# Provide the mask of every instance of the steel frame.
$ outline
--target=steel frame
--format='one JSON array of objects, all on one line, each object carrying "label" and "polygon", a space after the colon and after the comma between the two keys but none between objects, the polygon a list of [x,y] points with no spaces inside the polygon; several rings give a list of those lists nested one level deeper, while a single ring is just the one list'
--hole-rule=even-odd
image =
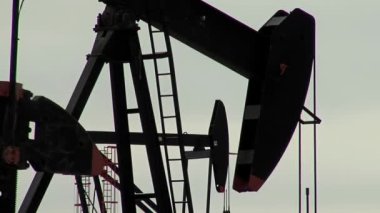
[{"label": "steel frame", "polygon": [[[123,212],[136,212],[136,205],[135,186],[133,180],[132,163],[130,146],[131,142],[130,134],[128,130],[128,115],[125,90],[123,63],[129,61],[132,74],[142,127],[148,156],[154,191],[154,196],[157,202],[157,207],[159,212],[170,212],[172,211],[162,158],[158,138],[149,91],[148,85],[145,73],[139,41],[137,33],[137,27],[134,19],[125,19],[127,23],[123,23],[128,28],[118,29],[107,29],[98,32],[93,48],[77,85],[66,109],[69,113],[77,119],[79,119],[105,62],[109,62],[110,66],[112,95],[115,127],[115,136],[119,158],[120,186]],[[20,208],[20,212],[36,212],[54,174],[44,173],[37,173],[34,178],[32,183]],[[88,212],[83,186],[79,175],[76,179],[83,211]],[[109,48],[116,44],[125,47],[124,53],[115,54],[109,54]],[[97,186],[97,192],[101,203],[102,193]],[[113,11],[113,9],[107,6],[106,11]]]},{"label": "steel frame", "polygon": [[[88,132],[96,143],[115,143],[117,147],[119,162],[120,187],[123,212],[136,212],[136,205],[148,212],[148,207],[138,205],[137,199],[154,197],[157,202],[157,211],[171,213],[172,209],[160,148],[159,136],[157,132],[141,50],[137,33],[136,19],[132,13],[130,17],[123,17],[123,21],[128,22],[121,25],[115,25],[98,31],[93,48],[79,80],[66,109],[74,118],[79,119],[95,85],[101,71],[105,63],[109,61],[115,128],[115,132]],[[190,39],[185,36],[189,29],[175,22],[171,23],[172,34],[186,43],[192,43],[188,40],[195,40],[199,51],[217,60],[246,77],[250,77],[256,72],[251,70],[253,62],[244,59],[253,54],[254,47],[259,47],[256,32],[241,24],[236,24],[234,20],[219,14],[219,13],[203,2],[199,8],[212,18],[230,23],[229,28],[236,29],[240,32],[236,36],[244,35],[242,39],[232,39],[240,45],[226,43],[227,48],[218,46],[220,39],[208,45],[201,42],[210,42],[198,37],[203,33],[191,33],[196,37]],[[141,144],[146,146],[154,190],[154,194],[140,194],[136,196],[135,192],[142,193],[134,184],[133,175],[133,167],[130,148],[131,144]],[[18,212],[36,212],[54,174],[38,172],[35,176]],[[130,132],[128,122],[128,112],[126,98],[123,63],[130,63],[131,72],[139,109],[131,111],[139,113],[142,125],[143,134]],[[208,146],[208,136],[202,135],[182,135],[186,145],[194,145],[194,138],[205,147]],[[83,185],[80,176],[76,176],[77,185],[83,211],[88,212]],[[106,211],[102,207],[103,197],[98,176],[94,177],[98,199],[102,212]],[[242,56],[229,58],[231,49],[238,49]],[[319,118],[315,116],[315,105],[313,113],[306,109],[303,109],[317,121],[321,122]],[[108,51],[119,44],[123,44],[112,54]],[[192,27],[203,32],[203,27],[197,25]],[[169,141],[167,145],[178,145],[176,141]],[[316,149],[315,151],[315,182],[316,180]],[[107,6],[105,10],[114,11],[111,6]],[[158,22],[153,23],[159,28],[163,28]],[[316,192],[316,182],[315,185],[315,204],[317,199]],[[317,122],[313,121],[315,132]],[[300,123],[305,124],[310,123],[301,120]],[[221,29],[211,29],[210,31],[218,31]],[[241,50],[235,46],[241,46],[244,51]],[[203,45],[209,48],[202,49]],[[250,44],[247,48],[246,42]],[[226,36],[221,39],[228,39]],[[235,48],[230,48],[231,44]],[[316,132],[314,138],[316,142]],[[209,173],[210,179],[211,169]]]}]

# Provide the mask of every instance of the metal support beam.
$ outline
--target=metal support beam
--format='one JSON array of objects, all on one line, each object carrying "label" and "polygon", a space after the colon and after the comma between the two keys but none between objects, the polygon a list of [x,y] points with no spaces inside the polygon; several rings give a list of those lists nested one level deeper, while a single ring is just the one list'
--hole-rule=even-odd
[{"label": "metal support beam", "polygon": [[80,198],[82,211],[84,213],[89,213],[86,197],[86,192],[83,185],[81,176],[80,175],[76,175],[75,177],[76,183],[77,188],[79,197]]},{"label": "metal support beam", "polygon": [[[9,86],[9,99],[3,124],[5,126],[0,125],[2,128],[0,134],[2,138],[2,143],[10,144],[15,145],[15,139],[17,120],[17,108],[16,85],[17,61],[18,41],[19,19],[19,0],[13,0],[12,13],[12,23],[10,59]],[[14,168],[8,168],[0,165],[0,207],[2,211],[7,212],[14,212],[16,207],[17,174],[17,170]],[[2,144],[3,146],[6,144]]]},{"label": "metal support beam", "polygon": [[87,62],[77,85],[66,108],[66,110],[76,118],[79,119],[82,112],[93,89],[105,62],[103,55],[104,50],[106,49],[114,33],[111,31],[106,33],[100,32],[98,33],[94,43],[93,48],[91,52],[87,57]]},{"label": "metal support beam", "polygon": [[113,107],[114,115],[115,131],[117,139],[117,152],[120,174],[120,188],[122,208],[123,212],[136,212],[136,208],[135,204],[134,193],[133,168],[129,134],[128,117],[126,99],[125,89],[124,74],[123,63],[113,62],[110,65],[111,87],[112,91]]},{"label": "metal support beam", "polygon": [[127,38],[129,46],[130,60],[130,65],[138,106],[140,110],[140,118],[145,138],[148,142],[146,146],[152,179],[159,211],[168,213],[172,212],[167,183],[166,182],[165,171],[162,158],[154,116],[152,104],[150,96],[149,89],[142,57],[137,31],[129,31]]},{"label": "metal support beam", "polygon": [[100,209],[100,213],[106,213],[106,209],[104,201],[104,198],[102,190],[100,181],[99,176],[95,176],[94,178],[93,176],[93,182],[94,180],[96,195],[97,193],[98,202]]},{"label": "metal support beam", "polygon": [[212,161],[210,158],[209,162],[208,177],[207,191],[206,208],[206,213],[209,213],[210,211],[211,195],[211,185],[212,177],[211,179],[212,173]]},{"label": "metal support beam", "polygon": [[[104,64],[104,60],[101,56],[109,41],[113,34],[112,32],[105,33],[107,34],[98,33],[92,50],[81,76],[73,93],[66,109],[66,110],[76,118],[79,119],[82,112],[94,86],[102,68]],[[36,212],[48,187],[51,180],[54,174],[44,173],[38,172],[35,176],[29,189],[26,195],[20,208],[19,212]]]},{"label": "metal support beam", "polygon": [[[151,199],[144,199],[140,200],[136,200],[138,201],[136,202],[139,207],[143,210],[145,211],[143,212],[150,212],[152,211],[147,211],[144,209],[150,209],[146,206],[148,206],[152,209],[157,212],[158,211],[157,206]],[[135,193],[143,193],[141,189],[136,186],[135,187]]]},{"label": "metal support beam", "polygon": [[20,207],[19,212],[20,213],[38,212],[37,211],[39,206],[46,191],[53,176],[54,175],[49,173],[38,172],[35,176],[25,197]]},{"label": "metal support beam", "polygon": [[[181,142],[186,146],[210,147],[210,139],[209,135],[191,134],[182,134]],[[105,131],[88,131],[90,137],[94,143],[101,144],[116,144],[116,137],[115,132]],[[145,140],[143,133],[137,133],[131,132],[130,135],[132,145],[145,145],[150,142]],[[169,146],[179,146],[177,134],[166,134],[165,143]],[[162,134],[158,134],[159,141],[163,136]],[[163,145],[162,143],[159,144]]]},{"label": "metal support beam", "polygon": [[11,45],[10,61],[9,88],[9,102],[7,114],[6,121],[5,125],[8,125],[7,128],[10,131],[4,131],[4,137],[6,143],[15,144],[15,139],[17,111],[16,83],[17,65],[18,41],[19,19],[19,0],[13,0],[12,15],[12,22]]}]

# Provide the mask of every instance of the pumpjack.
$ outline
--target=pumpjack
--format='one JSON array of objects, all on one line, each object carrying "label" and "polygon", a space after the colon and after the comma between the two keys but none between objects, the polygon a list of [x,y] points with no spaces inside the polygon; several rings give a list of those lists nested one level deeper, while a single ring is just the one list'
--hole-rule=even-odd
[{"label": "pumpjack", "polygon": [[[100,212],[106,212],[100,178],[104,177],[120,190],[122,212],[136,212],[138,208],[146,212],[194,212],[188,168],[188,160],[207,157],[214,171],[215,187],[218,192],[225,192],[229,160],[228,124],[223,101],[216,100],[208,135],[183,134],[179,105],[173,54],[169,37],[174,38],[245,77],[249,80],[233,186],[237,192],[258,191],[276,166],[285,150],[300,118],[308,89],[314,55],[315,25],[313,17],[299,8],[289,13],[281,10],[274,14],[258,32],[206,3],[194,0],[144,0],[101,0],[106,6],[104,12],[98,15],[97,23],[94,29],[97,34],[93,47],[81,76],[65,109],[43,96],[35,96],[16,82],[17,30],[19,2],[15,0],[13,8],[13,26],[10,82],[0,82],[0,115],[2,131],[0,137],[1,160],[0,171],[0,205],[3,212],[15,212],[17,170],[31,167],[37,172],[18,212],[36,212],[54,174],[75,175],[83,213],[89,212],[81,175],[93,175]],[[105,63],[109,64],[115,131],[88,131],[78,122]],[[131,145],[143,145],[146,149],[154,192],[142,192],[134,182]],[[144,63],[149,60],[153,61],[157,87],[161,132],[157,127]],[[127,93],[125,87],[124,64],[129,64],[138,108],[131,108],[126,102]],[[148,24],[151,53],[142,53],[138,35],[140,19]],[[119,164],[111,161],[98,150],[96,144],[116,144]],[[128,117],[131,113],[139,115],[143,132],[130,132]],[[108,166],[118,173],[120,181],[111,180],[103,170]],[[158,52],[155,37],[160,34],[164,39],[166,50]],[[172,163],[180,163],[180,178],[174,178]],[[174,157],[168,150],[169,146],[178,148],[179,157]],[[159,70],[159,60],[168,63],[169,70]],[[169,121],[175,122],[175,132],[169,132],[166,127]],[[170,91],[162,91],[163,78],[168,80]],[[173,110],[168,113],[163,102],[169,100]],[[30,137],[30,122],[35,122],[34,136]],[[178,184],[183,191],[178,194]]]}]

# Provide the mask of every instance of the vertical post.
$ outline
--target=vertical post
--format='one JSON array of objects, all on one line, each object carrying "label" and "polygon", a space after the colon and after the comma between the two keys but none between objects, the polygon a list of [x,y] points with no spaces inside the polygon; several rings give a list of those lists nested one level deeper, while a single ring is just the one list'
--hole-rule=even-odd
[{"label": "vertical post", "polygon": [[[314,213],[317,213],[317,128],[317,124],[315,121],[313,125],[313,130],[314,136],[313,134],[314,140],[314,183]],[[317,112],[316,109],[316,85],[316,69],[315,50],[315,46],[314,48],[314,57],[313,66],[314,70],[313,71],[313,112],[315,116]]]},{"label": "vertical post", "polygon": [[123,64],[119,62],[110,62],[110,71],[113,105],[114,117],[115,129],[117,140],[117,152],[119,165],[120,175],[120,188],[121,196],[122,212],[136,212],[136,207],[135,205],[134,192],[133,169],[130,142],[130,136],[128,123],[128,119],[125,88]]},{"label": "vertical post", "polygon": [[231,190],[230,183],[230,168],[228,165],[228,177],[227,175],[228,179],[228,189],[227,187],[228,192],[227,197],[228,195],[227,202],[228,200],[227,207],[227,212],[229,213],[230,211],[230,188]]},{"label": "vertical post", "polygon": [[10,78],[11,88],[10,93],[16,94],[15,93],[16,80],[17,60],[18,42],[18,38],[19,18],[19,0],[13,0],[12,15],[12,24],[11,41],[11,45],[10,66]]},{"label": "vertical post", "polygon": [[9,130],[7,134],[8,135],[8,139],[11,144],[15,144],[15,140],[16,114],[16,83],[17,63],[18,41],[19,16],[19,0],[13,0],[12,17],[12,25],[11,42],[10,65],[10,76],[9,93],[10,103],[8,111],[8,123],[7,123]]},{"label": "vertical post", "polygon": [[299,128],[299,145],[298,149],[299,153],[298,152],[299,157],[298,166],[299,167],[298,170],[299,170],[298,173],[298,185],[299,203],[299,213],[303,212],[302,211],[302,192],[302,158],[302,125],[300,121],[298,126]]},{"label": "vertical post", "polygon": [[212,169],[212,165],[211,158],[210,156],[209,163],[208,178],[207,198],[206,213],[209,213],[210,211],[210,205],[211,189],[211,183]]},{"label": "vertical post", "polygon": [[306,188],[306,213],[309,213],[309,188]]}]

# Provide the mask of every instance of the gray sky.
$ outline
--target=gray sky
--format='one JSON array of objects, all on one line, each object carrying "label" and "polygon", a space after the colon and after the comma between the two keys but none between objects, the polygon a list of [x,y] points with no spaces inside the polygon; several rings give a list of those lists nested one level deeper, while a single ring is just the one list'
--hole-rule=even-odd
[{"label": "gray sky", "polygon": [[[290,11],[298,6],[311,14],[316,18],[317,30],[318,115],[324,120],[318,128],[318,144],[319,212],[339,213],[378,212],[380,208],[378,200],[380,171],[380,167],[376,164],[380,159],[379,135],[376,126],[380,118],[380,100],[378,90],[378,56],[380,31],[378,27],[378,10],[380,3],[374,0],[353,1],[349,2],[341,0],[331,1],[324,0],[314,1],[286,1],[213,0],[208,2],[254,29],[258,29],[279,9]],[[102,12],[104,6],[96,1],[85,0],[54,1],[26,0],[21,19],[18,80],[37,95],[44,95],[65,107],[86,61],[84,56],[90,52],[95,34],[92,30],[98,13]],[[230,131],[230,148],[233,152],[237,150],[247,83],[247,80],[191,49],[173,40],[173,48],[176,66],[184,131],[191,133],[207,133],[213,105],[215,99],[221,99],[226,107]],[[259,193],[231,193],[231,212],[296,212],[298,208],[297,167],[297,146],[298,137],[295,135],[279,165]],[[80,122],[88,129],[112,129],[109,77],[105,68]],[[40,212],[58,212],[74,212],[74,186],[72,177],[56,175],[41,205]],[[2,0],[0,4],[0,80],[8,80],[11,1]],[[203,212],[205,207],[205,197],[207,161],[190,162],[190,169],[195,206],[198,212]],[[311,147],[310,127],[306,127],[304,142],[304,187],[312,187]],[[19,183],[20,201],[34,172],[20,172]],[[222,196],[214,194],[212,205],[214,212],[222,212]],[[136,171],[136,178],[144,185],[148,180],[144,171]],[[135,164],[141,167],[146,162],[140,157],[136,157]],[[232,175],[236,158],[231,157]],[[137,147],[136,156],[144,153]],[[133,128],[139,129],[136,121]],[[133,97],[128,103],[134,103]]]}]

